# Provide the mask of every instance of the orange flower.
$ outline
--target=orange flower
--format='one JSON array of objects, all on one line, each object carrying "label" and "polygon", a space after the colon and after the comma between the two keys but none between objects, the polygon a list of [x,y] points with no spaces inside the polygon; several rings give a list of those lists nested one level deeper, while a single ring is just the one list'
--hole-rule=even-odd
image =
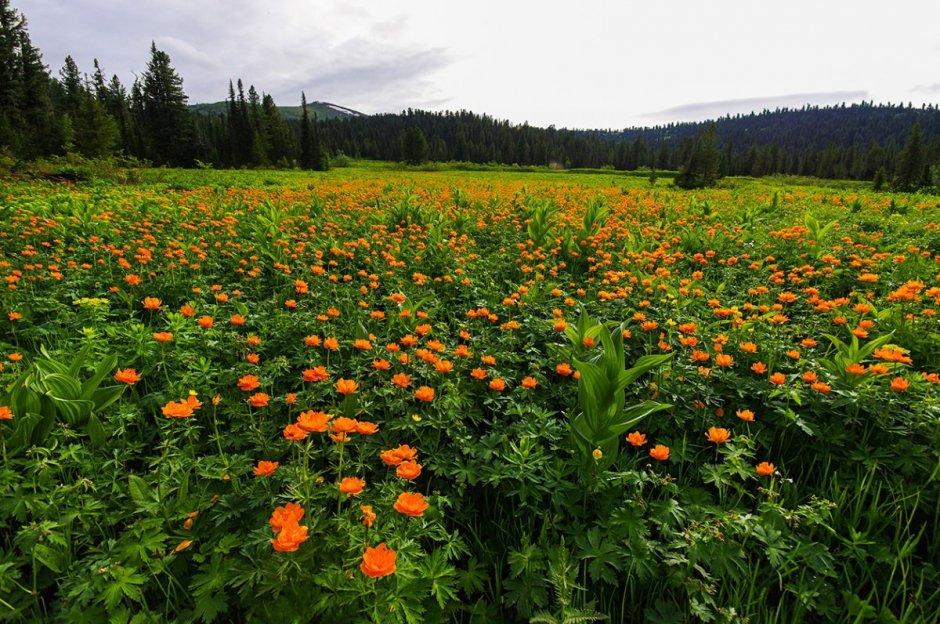
[{"label": "orange flower", "polygon": [[423,401],[428,402],[432,401],[435,395],[435,391],[433,388],[426,386],[421,386],[416,390],[414,395],[416,399]]},{"label": "orange flower", "polygon": [[[710,355],[707,352],[699,350],[693,350],[690,357],[695,362],[706,362],[710,359]],[[730,355],[725,357],[731,357]]]},{"label": "orange flower", "polygon": [[651,449],[649,454],[651,458],[659,461],[663,461],[668,460],[670,455],[670,451],[669,447],[664,445],[658,444]]},{"label": "orange flower", "polygon": [[863,365],[856,363],[852,363],[846,367],[846,372],[853,375],[862,375],[866,373],[866,369]]},{"label": "orange flower", "polygon": [[253,364],[257,364],[260,360],[260,356],[258,354],[254,353],[249,353],[246,355],[246,359],[249,363]]},{"label": "orange flower", "polygon": [[506,382],[499,378],[494,378],[488,384],[489,388],[495,391],[502,392],[506,387]]},{"label": "orange flower", "polygon": [[323,342],[323,347],[328,350],[335,351],[339,349],[339,343],[337,339],[333,337],[327,337]]},{"label": "orange flower", "polygon": [[896,392],[903,392],[908,390],[910,383],[904,378],[899,377],[893,379],[890,383],[891,389]]},{"label": "orange flower", "polygon": [[756,362],[751,365],[751,370],[758,374],[762,374],[767,371],[767,367],[764,363],[760,362]]},{"label": "orange flower", "polygon": [[538,383],[536,379],[530,376],[526,376],[521,381],[521,387],[528,389],[533,389],[537,387]]},{"label": "orange flower", "polygon": [[358,432],[359,423],[357,420],[346,417],[339,417],[332,421],[332,432],[335,434],[345,434]]},{"label": "orange flower", "polygon": [[818,381],[818,376],[815,372],[807,371],[802,374],[802,380],[807,383],[812,383]]},{"label": "orange flower", "polygon": [[308,540],[308,527],[293,523],[285,526],[272,541],[273,548],[279,552],[293,552],[299,549],[299,545]]},{"label": "orange flower", "polygon": [[361,435],[372,435],[378,432],[379,428],[378,425],[372,422],[364,421],[359,421],[357,425],[356,432]]},{"label": "orange flower", "polygon": [[746,409],[736,411],[736,416],[742,420],[747,421],[745,422],[750,422],[754,421],[755,414],[752,411],[747,409]]},{"label": "orange flower", "polygon": [[724,428],[710,427],[706,435],[709,442],[713,442],[719,444],[727,442],[730,438],[730,431]]},{"label": "orange flower", "polygon": [[323,381],[329,378],[329,375],[324,366],[316,366],[318,367],[305,369],[303,372],[303,381],[308,382],[316,382]]},{"label": "orange flower", "polygon": [[420,517],[428,508],[428,504],[420,493],[405,493],[400,494],[393,506],[395,510],[402,514],[414,517]]},{"label": "orange flower", "polygon": [[143,301],[143,307],[148,310],[154,310],[159,309],[163,302],[159,298],[153,297],[145,297]]},{"label": "orange flower", "polygon": [[390,362],[384,359],[375,359],[373,362],[373,368],[377,370],[389,370],[391,366]]},{"label": "orange flower", "polygon": [[301,520],[305,513],[303,508],[298,504],[291,502],[287,502],[284,506],[278,507],[273,511],[269,521],[270,526],[274,532],[280,531],[286,526],[292,524],[297,524]]},{"label": "orange flower", "polygon": [[348,395],[356,393],[359,389],[357,381],[346,379],[340,378],[335,385],[336,390],[339,394]]},{"label": "orange flower", "polygon": [[163,415],[169,418],[175,418],[179,419],[189,417],[193,415],[193,407],[187,402],[182,401],[178,402],[169,402],[163,406],[162,411]]},{"label": "orange flower", "polygon": [[366,548],[360,567],[361,571],[367,576],[373,578],[388,576],[396,571],[396,551],[388,548],[384,542],[373,548]]},{"label": "orange flower", "polygon": [[22,319],[22,315],[20,313],[16,312],[9,312],[8,315],[9,320],[12,322]]},{"label": "orange flower", "polygon": [[300,413],[297,418],[296,422],[296,426],[307,432],[327,432],[329,425],[330,415],[324,412],[308,410]]},{"label": "orange flower", "polygon": [[416,478],[421,474],[422,466],[413,460],[408,460],[399,464],[396,470],[396,475],[401,478],[412,480]]},{"label": "orange flower", "polygon": [[10,420],[14,418],[14,415],[9,406],[0,406],[0,420]]},{"label": "orange flower", "polygon": [[372,348],[372,344],[368,340],[362,339],[356,339],[353,343],[353,347],[360,350],[369,350]]},{"label": "orange flower", "polygon": [[570,365],[566,362],[563,362],[556,365],[555,370],[559,375],[564,376],[570,376],[573,371]]},{"label": "orange flower", "polygon": [[195,307],[188,305],[181,306],[179,311],[183,316],[190,317],[194,316],[195,312]]},{"label": "orange flower", "polygon": [[720,353],[715,356],[715,365],[723,367],[728,367],[732,366],[734,361],[733,356],[724,353]]},{"label": "orange flower", "polygon": [[199,326],[206,329],[211,328],[214,324],[214,319],[210,316],[204,315],[196,322]]},{"label": "orange flower", "polygon": [[743,351],[749,353],[756,353],[758,349],[757,344],[751,342],[740,343],[739,348]]},{"label": "orange flower", "polygon": [[126,369],[118,369],[114,376],[115,381],[121,382],[130,385],[134,384],[142,378],[133,367]]},{"label": "orange flower", "polygon": [[254,393],[248,400],[249,404],[253,407],[259,408],[267,406],[269,402],[270,398],[268,394],[264,393]]},{"label": "orange flower", "polygon": [[307,430],[293,423],[286,425],[283,431],[283,437],[288,440],[297,441],[304,440],[308,434]]},{"label": "orange flower", "polygon": [[238,380],[237,387],[241,390],[248,392],[255,390],[261,386],[258,376],[253,375],[245,375]]},{"label": "orange flower", "polygon": [[486,378],[487,374],[485,370],[481,368],[473,368],[470,374],[473,378],[478,380],[482,380]]},{"label": "orange flower", "polygon": [[647,444],[647,439],[646,435],[637,431],[629,433],[626,437],[626,441],[635,447],[640,447]]},{"label": "orange flower", "polygon": [[781,385],[785,383],[786,379],[785,375],[779,372],[770,375],[768,379],[771,383],[777,385]]},{"label": "orange flower", "polygon": [[398,466],[404,461],[417,459],[417,450],[407,445],[401,445],[394,449],[386,450],[381,452],[380,457],[385,464],[391,466]]},{"label": "orange flower", "polygon": [[161,342],[168,342],[173,340],[174,335],[170,332],[156,332],[151,335],[156,341]]},{"label": "orange flower", "polygon": [[755,468],[756,471],[759,476],[771,476],[776,472],[776,468],[773,463],[767,462],[762,462],[757,464]]},{"label": "orange flower", "polygon": [[818,381],[811,384],[811,389],[824,393],[829,393],[831,390],[831,386],[823,382]]},{"label": "orange flower", "polygon": [[361,505],[359,509],[363,512],[362,521],[363,525],[370,529],[373,526],[376,516],[371,505]]},{"label": "orange flower", "polygon": [[366,484],[365,480],[355,477],[344,477],[339,484],[339,491],[345,494],[349,497],[360,494],[363,490]]},{"label": "orange flower", "polygon": [[256,476],[268,476],[274,473],[279,466],[279,462],[262,460],[256,464],[253,470],[253,474]]},{"label": "orange flower", "polygon": [[405,388],[410,384],[411,380],[410,376],[406,374],[402,373],[396,373],[392,378],[392,383],[397,386],[401,388]]}]

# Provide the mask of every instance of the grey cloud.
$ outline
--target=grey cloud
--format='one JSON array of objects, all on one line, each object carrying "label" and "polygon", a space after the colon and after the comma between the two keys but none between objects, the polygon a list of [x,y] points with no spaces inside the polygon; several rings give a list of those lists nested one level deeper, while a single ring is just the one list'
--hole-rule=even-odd
[{"label": "grey cloud", "polygon": [[302,67],[290,77],[282,80],[270,91],[277,101],[294,102],[299,99],[300,90],[306,91],[309,99],[329,101],[365,112],[397,111],[408,106],[429,106],[442,100],[430,79],[432,74],[453,62],[450,53],[443,49],[437,48],[415,53],[401,52],[389,55],[383,48],[369,48],[365,46],[354,59],[335,63],[326,71],[315,68],[305,71]]},{"label": "grey cloud", "polygon": [[912,88],[911,92],[915,93],[932,94],[940,94],[940,83],[936,83],[929,85],[918,85]]},{"label": "grey cloud", "polygon": [[366,112],[397,110],[407,107],[426,106],[449,98],[434,85],[434,75],[454,62],[452,54],[444,48],[428,48],[417,41],[407,41],[409,19],[403,12],[379,17],[369,3],[352,0],[329,2],[317,8],[315,18],[305,0],[284,0],[274,3],[260,3],[253,0],[155,0],[134,3],[116,0],[20,0],[19,8],[28,17],[34,44],[38,46],[55,74],[67,53],[72,55],[83,72],[90,72],[92,59],[98,58],[107,76],[116,73],[127,85],[145,70],[151,41],[169,54],[192,102],[213,102],[226,98],[229,80],[240,79],[273,96],[278,103],[288,105],[298,103],[303,89],[309,98],[328,101]]},{"label": "grey cloud", "polygon": [[690,103],[643,115],[643,117],[654,120],[667,120],[671,121],[715,118],[730,114],[757,112],[766,109],[801,107],[806,104],[827,105],[860,100],[867,96],[868,91],[835,91],[831,92],[801,93],[778,96],[747,98],[705,102]]}]

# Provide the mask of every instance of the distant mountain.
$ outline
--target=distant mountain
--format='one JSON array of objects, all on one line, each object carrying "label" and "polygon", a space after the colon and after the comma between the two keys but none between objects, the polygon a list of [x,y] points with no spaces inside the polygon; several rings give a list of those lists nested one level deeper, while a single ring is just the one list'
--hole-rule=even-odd
[{"label": "distant mountain", "polygon": [[[315,113],[320,120],[344,119],[363,116],[360,112],[341,106],[327,102],[314,101],[307,104],[308,114],[311,118]],[[227,102],[221,101],[212,103],[193,104],[188,107],[193,113],[211,116],[222,116],[227,114]],[[299,121],[302,117],[302,106],[277,106],[278,110],[285,121]]]}]

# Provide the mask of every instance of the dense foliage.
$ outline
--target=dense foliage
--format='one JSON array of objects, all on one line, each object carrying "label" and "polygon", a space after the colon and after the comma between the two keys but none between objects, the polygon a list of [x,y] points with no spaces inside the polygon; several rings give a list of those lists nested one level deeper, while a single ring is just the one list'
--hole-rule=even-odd
[{"label": "dense foliage", "polygon": [[140,186],[10,181],[0,184],[0,270],[6,287],[0,295],[0,446],[0,619],[17,622],[315,621],[320,622],[573,622],[604,616],[615,622],[936,622],[940,616],[940,474],[938,208],[936,198],[757,184],[689,193],[621,175],[424,173],[405,175],[342,169],[329,173],[150,171]]}]

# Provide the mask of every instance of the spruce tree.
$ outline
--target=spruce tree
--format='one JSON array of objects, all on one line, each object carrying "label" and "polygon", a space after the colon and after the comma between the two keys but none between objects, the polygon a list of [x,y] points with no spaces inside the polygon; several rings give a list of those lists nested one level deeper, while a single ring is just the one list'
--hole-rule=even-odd
[{"label": "spruce tree", "polygon": [[191,164],[193,157],[193,133],[192,120],[186,105],[187,97],[183,89],[183,81],[172,67],[170,57],[151,43],[151,57],[146,70],[141,76],[140,93],[140,109],[141,123],[147,156],[156,163],[183,166]]},{"label": "spruce tree", "polygon": [[302,91],[302,103],[301,101],[302,114],[300,130],[300,157],[299,164],[301,169],[312,169],[313,163],[313,151],[311,141],[311,136],[310,123],[307,108],[306,94]]},{"label": "spruce tree", "polygon": [[892,186],[893,190],[904,192],[914,192],[925,185],[926,158],[925,151],[922,141],[922,134],[919,121],[914,123],[907,143],[899,158],[895,176]]},{"label": "spruce tree", "polygon": [[716,123],[711,123],[698,134],[689,150],[685,162],[675,180],[675,184],[681,188],[689,189],[713,186],[719,177],[720,170],[721,154],[718,144]]},{"label": "spruce tree", "polygon": [[401,141],[401,148],[402,160],[409,165],[419,165],[427,161],[429,151],[429,147],[424,134],[421,129],[415,126],[411,126],[402,134]]}]

